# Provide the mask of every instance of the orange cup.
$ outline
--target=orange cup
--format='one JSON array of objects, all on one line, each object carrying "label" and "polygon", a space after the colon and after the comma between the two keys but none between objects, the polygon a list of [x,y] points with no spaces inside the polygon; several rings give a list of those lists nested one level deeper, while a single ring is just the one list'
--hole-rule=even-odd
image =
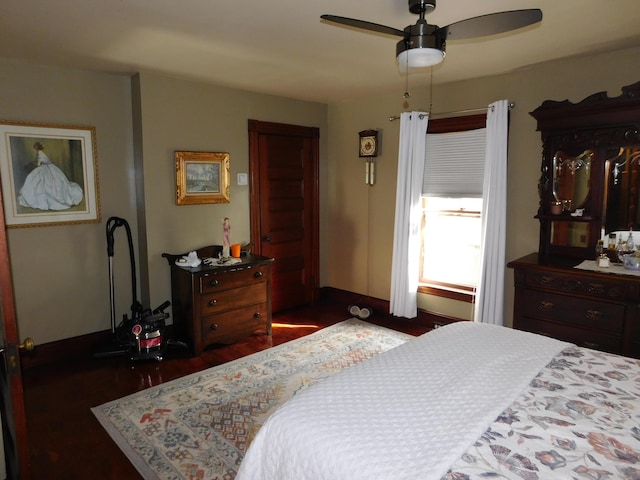
[{"label": "orange cup", "polygon": [[237,258],[239,258],[241,255],[241,245],[239,244],[233,244],[230,246],[231,252],[231,256]]}]

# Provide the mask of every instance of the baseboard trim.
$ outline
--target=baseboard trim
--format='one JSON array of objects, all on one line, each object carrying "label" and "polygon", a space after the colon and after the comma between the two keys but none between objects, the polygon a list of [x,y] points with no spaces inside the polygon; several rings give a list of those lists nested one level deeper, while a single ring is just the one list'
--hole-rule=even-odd
[{"label": "baseboard trim", "polygon": [[21,352],[21,364],[24,371],[33,368],[44,365],[49,365],[62,360],[67,360],[75,358],[87,358],[92,356],[95,350],[101,345],[107,345],[112,339],[111,330],[107,330],[37,345],[35,349],[31,352]]},{"label": "baseboard trim", "polygon": [[[45,365],[49,365],[60,361],[78,358],[90,358],[98,349],[109,344],[113,337],[110,330],[106,330],[43,344],[36,347],[34,351],[21,353],[21,363],[23,370],[26,370]],[[356,305],[360,307],[368,307],[373,309],[374,315],[384,315],[398,322],[407,322],[411,324],[425,326],[430,329],[451,323],[463,320],[434,313],[419,309],[417,317],[412,319],[400,317],[395,317],[389,314],[389,301],[330,287],[324,287],[320,289],[319,302],[343,303],[346,312],[349,305]],[[166,332],[167,337],[172,339],[172,325],[168,325]]]},{"label": "baseboard trim", "polygon": [[[74,359],[90,358],[99,352],[103,351],[111,345],[113,341],[113,335],[110,330],[106,330],[60,340],[39,345],[31,352],[21,352],[21,365],[23,370],[27,370],[45,365],[50,365],[60,361],[66,361]],[[167,338],[172,338],[173,325],[167,325],[165,332]]]},{"label": "baseboard trim", "polygon": [[371,307],[376,315],[384,315],[397,321],[403,321],[426,326],[431,329],[437,328],[444,325],[460,321],[466,320],[427,311],[419,308],[417,318],[410,319],[405,317],[395,317],[388,313],[390,310],[390,301],[384,300],[331,287],[322,287],[320,293],[321,301],[330,301],[336,303],[344,303],[346,311],[349,305],[356,305],[360,307]]}]

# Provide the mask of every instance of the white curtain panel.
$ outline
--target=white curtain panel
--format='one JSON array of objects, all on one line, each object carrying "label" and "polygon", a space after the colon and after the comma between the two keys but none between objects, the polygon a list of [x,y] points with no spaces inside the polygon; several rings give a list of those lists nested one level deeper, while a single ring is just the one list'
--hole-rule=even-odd
[{"label": "white curtain panel", "polygon": [[486,157],[483,191],[483,203],[480,277],[477,284],[476,301],[474,312],[474,321],[502,325],[504,321],[504,288],[507,186],[506,184],[507,170],[508,120],[509,104],[508,100],[500,100],[489,105],[487,116],[487,128]]},{"label": "white curtain panel", "polygon": [[419,264],[416,259],[420,257],[421,198],[426,146],[426,134],[428,122],[428,114],[423,112],[402,112],[400,120],[400,131],[394,233],[390,301],[390,314],[401,317],[412,318],[417,317],[417,294],[419,275]]}]

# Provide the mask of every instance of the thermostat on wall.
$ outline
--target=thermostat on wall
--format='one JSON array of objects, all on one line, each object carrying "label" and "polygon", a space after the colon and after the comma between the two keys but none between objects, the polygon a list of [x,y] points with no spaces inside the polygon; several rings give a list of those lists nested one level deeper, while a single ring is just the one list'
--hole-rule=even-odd
[{"label": "thermostat on wall", "polygon": [[245,186],[248,185],[248,174],[246,173],[238,173],[237,176],[237,184]]}]

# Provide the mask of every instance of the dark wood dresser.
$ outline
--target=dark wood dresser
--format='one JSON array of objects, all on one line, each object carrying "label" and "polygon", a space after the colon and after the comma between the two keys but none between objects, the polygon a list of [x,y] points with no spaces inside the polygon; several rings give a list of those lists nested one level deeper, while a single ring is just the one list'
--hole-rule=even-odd
[{"label": "dark wood dresser", "polygon": [[543,262],[536,252],[507,264],[514,270],[515,293],[513,327],[519,329],[549,336],[590,348],[640,358],[640,277],[621,274],[595,272],[573,268],[583,260],[569,257],[549,257]]},{"label": "dark wood dresser", "polygon": [[[274,259],[250,254],[241,256],[241,263],[223,266],[210,266],[203,263],[197,267],[190,268],[175,265],[175,260],[187,254],[174,255],[164,253],[163,257],[167,258],[171,269],[172,303],[174,334],[180,339],[186,340],[190,345],[194,354],[199,355],[205,347],[215,344],[227,344],[234,343],[258,330],[264,330],[267,335],[271,335],[271,266]],[[221,246],[209,246],[196,250],[200,259],[212,257],[217,259]]]},{"label": "dark wood dresser", "polygon": [[[596,93],[578,102],[547,100],[532,112],[542,139],[541,174],[538,182],[539,204],[536,217],[540,224],[539,251],[509,263],[515,276],[514,328],[543,334],[590,348],[640,358],[640,278],[618,266],[600,271],[575,267],[588,260],[591,267],[601,248],[611,260],[618,260],[618,254],[607,248],[614,239],[627,239],[631,228],[637,233],[640,228],[640,143],[640,82],[622,88],[621,95],[611,97],[605,92]],[[617,246],[625,252],[635,249],[635,242],[628,250],[622,242]]]}]

